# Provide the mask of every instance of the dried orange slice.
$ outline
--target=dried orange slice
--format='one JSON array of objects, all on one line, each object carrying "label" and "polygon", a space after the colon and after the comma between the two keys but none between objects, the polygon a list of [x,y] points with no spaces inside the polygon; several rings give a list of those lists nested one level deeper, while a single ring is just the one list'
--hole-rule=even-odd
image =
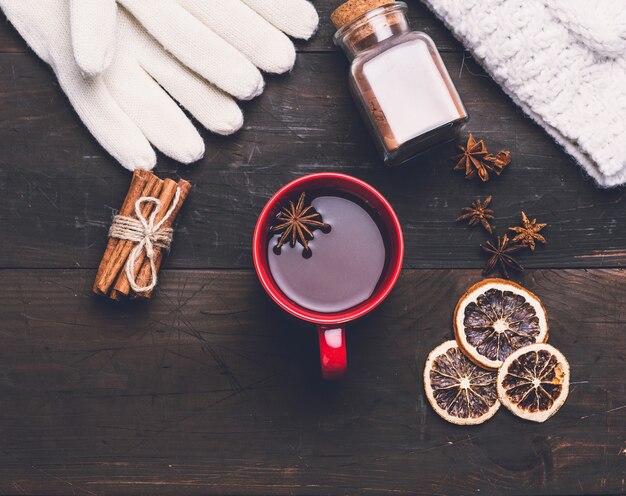
[{"label": "dried orange slice", "polygon": [[463,352],[473,361],[480,366],[491,369],[499,368],[505,358],[518,349],[531,344],[546,342],[548,334],[548,321],[546,312],[539,299],[535,295],[518,284],[501,279],[491,278],[482,281],[472,286],[457,303],[454,315],[454,326],[456,339]]},{"label": "dried orange slice", "polygon": [[429,402],[436,413],[449,422],[461,425],[468,425],[481,424],[493,416],[501,405],[497,397],[496,380],[496,372],[482,369],[469,360],[462,352],[455,341],[450,340],[435,348],[429,355],[425,364],[424,375],[425,392]]},{"label": "dried orange slice", "polygon": [[569,390],[570,371],[568,362],[559,350],[550,345],[539,343],[522,348],[509,355],[499,370],[497,377],[497,389],[500,400],[511,412],[522,418],[537,422],[543,422],[556,413],[566,400]]}]

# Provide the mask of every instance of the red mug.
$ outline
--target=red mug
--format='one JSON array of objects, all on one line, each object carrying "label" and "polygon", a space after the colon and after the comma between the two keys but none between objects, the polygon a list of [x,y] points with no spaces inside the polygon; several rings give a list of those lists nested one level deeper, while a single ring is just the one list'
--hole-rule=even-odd
[{"label": "red mug", "polygon": [[[367,314],[379,305],[390,293],[397,281],[401,271],[404,254],[404,242],[400,223],[390,204],[378,191],[368,184],[356,178],[341,173],[318,173],[298,178],[281,188],[268,202],[262,211],[256,223],[253,240],[253,257],[255,269],[263,287],[274,302],[284,310],[301,320],[315,324],[318,330],[322,376],[327,379],[337,379],[345,375],[347,364],[345,333],[345,324]],[[357,197],[371,207],[385,227],[383,234],[387,243],[387,261],[384,274],[373,294],[365,301],[349,309],[333,313],[323,313],[310,310],[295,303],[285,295],[274,281],[268,266],[268,238],[271,224],[285,202],[298,196],[301,192],[315,189],[329,189],[347,193]]]}]

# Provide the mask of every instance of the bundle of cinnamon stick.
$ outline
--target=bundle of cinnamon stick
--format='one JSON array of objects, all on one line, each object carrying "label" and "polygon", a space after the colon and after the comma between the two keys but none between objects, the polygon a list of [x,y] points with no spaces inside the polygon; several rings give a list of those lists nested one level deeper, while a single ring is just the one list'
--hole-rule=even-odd
[{"label": "bundle of cinnamon stick", "polygon": [[[163,223],[163,228],[171,228],[175,221],[191,189],[191,183],[181,179],[177,182],[170,179],[162,180],[149,171],[141,170],[136,170],[133,175],[130,187],[118,215],[137,219],[136,208],[137,201],[143,197],[158,199],[160,203],[160,208],[155,217],[155,222],[159,222],[169,215]],[[132,289],[126,273],[126,267],[129,256],[136,243],[127,239],[117,239],[110,236],[107,246],[97,272],[93,290],[96,294],[103,295],[115,300],[120,300],[128,297],[151,298],[152,290],[141,293],[135,293]],[[139,255],[134,266],[130,269],[134,276],[136,284],[140,287],[147,286],[152,278],[152,266],[144,250]],[[140,203],[140,212],[143,218],[148,219],[156,207],[156,202]],[[163,249],[157,246],[154,250],[153,256],[154,266],[158,272],[164,257]],[[176,199],[177,203],[172,205]]]}]

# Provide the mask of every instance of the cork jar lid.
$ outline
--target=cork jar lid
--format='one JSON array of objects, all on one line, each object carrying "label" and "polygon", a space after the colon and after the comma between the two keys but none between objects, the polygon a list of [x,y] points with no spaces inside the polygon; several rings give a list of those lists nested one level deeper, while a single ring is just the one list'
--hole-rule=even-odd
[{"label": "cork jar lid", "polygon": [[394,3],[394,0],[348,0],[337,8],[331,15],[331,19],[336,29],[339,29],[350,22],[372,10],[387,4]]}]

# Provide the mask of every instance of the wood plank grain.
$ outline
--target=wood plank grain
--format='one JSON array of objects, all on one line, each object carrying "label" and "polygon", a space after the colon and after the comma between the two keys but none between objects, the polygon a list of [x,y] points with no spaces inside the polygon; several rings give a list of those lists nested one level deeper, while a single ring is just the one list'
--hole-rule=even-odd
[{"label": "wood plank grain", "polygon": [[320,380],[315,332],[285,317],[264,295],[252,271],[164,271],[154,302],[116,305],[89,294],[93,270],[5,270],[0,272],[0,331],[4,343],[0,349],[0,489],[1,493],[58,494],[325,494],[478,494],[611,494],[624,493],[626,397],[623,375],[625,354],[626,274],[623,270],[542,270],[529,272],[522,282],[544,300],[551,323],[550,342],[562,350],[572,366],[572,390],[561,412],[543,425],[518,420],[504,409],[483,426],[464,428],[444,423],[426,404],[420,375],[428,351],[451,336],[451,313],[457,298],[480,276],[473,270],[406,270],[389,299],[369,317],[348,327],[349,375],[339,384]]},{"label": "wood plank grain", "polygon": [[[410,24],[413,29],[425,32],[433,38],[440,50],[459,50],[461,45],[457,42],[443,24],[419,2],[409,2],[408,19]],[[317,0],[313,3],[317,9],[320,19],[319,31],[309,41],[296,41],[296,47],[299,52],[322,52],[335,50],[332,40],[335,30],[330,20],[330,15],[334,8],[343,2],[335,0]],[[0,12],[0,53],[15,53],[28,51],[27,46],[14,29],[6,20],[4,14]]]},{"label": "wood plank grain", "polygon": [[4,13],[0,11],[0,53],[21,53],[29,51],[28,46],[15,29],[9,22]]},{"label": "wood plank grain", "polygon": [[[504,175],[485,185],[466,181],[452,170],[455,145],[449,145],[400,168],[383,169],[346,88],[347,63],[340,54],[302,54],[293,75],[271,79],[263,96],[245,105],[246,125],[238,135],[226,139],[206,133],[207,153],[202,162],[183,168],[162,157],[157,170],[163,175],[182,176],[196,185],[187,208],[183,213],[169,266],[183,268],[251,268],[250,241],[255,219],[269,196],[289,180],[306,173],[332,170],[360,176],[382,191],[395,207],[404,226],[407,267],[478,267],[484,262],[478,245],[484,240],[483,232],[453,224],[461,209],[479,195],[493,194],[499,232],[518,221],[521,210],[551,225],[546,234],[550,245],[521,260],[528,267],[595,267],[618,266],[626,264],[626,211],[623,207],[624,190],[598,191],[546,134],[525,117],[478,67],[457,52],[444,57],[473,117],[468,129],[485,138],[492,149],[510,148],[514,163]],[[102,253],[112,212],[119,206],[128,186],[129,174],[104,153],[78,120],[47,67],[29,54],[0,54],[0,186],[4,193],[0,198],[0,267],[95,267]]]}]

